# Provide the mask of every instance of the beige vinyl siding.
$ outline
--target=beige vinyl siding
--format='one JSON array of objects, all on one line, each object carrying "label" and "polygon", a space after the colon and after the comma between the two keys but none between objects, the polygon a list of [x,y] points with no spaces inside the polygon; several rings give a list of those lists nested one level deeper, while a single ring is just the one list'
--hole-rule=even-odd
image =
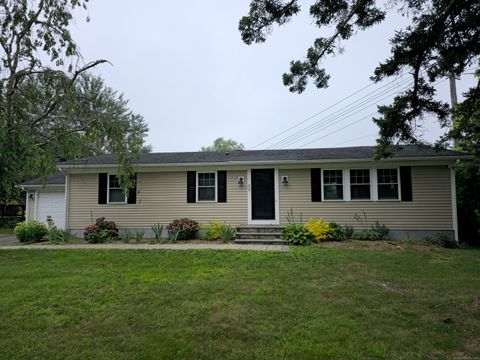
[{"label": "beige vinyl siding", "polygon": [[362,215],[365,209],[369,223],[377,221],[386,224],[389,228],[399,230],[453,230],[450,181],[450,171],[447,166],[423,166],[421,167],[412,167],[412,188],[413,202],[387,201],[370,201],[312,202],[311,197],[310,169],[280,170],[279,176],[289,176],[289,182],[286,186],[281,184],[279,189],[280,211],[280,222],[285,225],[287,213],[291,207],[297,219],[302,212],[304,222],[311,218],[323,218],[329,221],[335,221],[341,224],[347,224],[360,228],[358,222],[354,220],[355,213]]},{"label": "beige vinyl siding", "polygon": [[[28,218],[26,218],[26,221],[29,221],[34,220],[35,212],[35,200],[28,197],[27,200],[28,214]],[[29,192],[28,194],[32,193],[33,192]],[[36,192],[35,195],[37,195]]]},{"label": "beige vinyl siding", "polygon": [[176,218],[187,217],[202,223],[207,223],[212,220],[217,220],[234,225],[246,223],[248,214],[247,207],[247,185],[238,186],[238,177],[247,175],[247,171],[227,171],[227,203],[202,202],[192,203],[187,203],[187,171],[177,172],[138,172],[137,177],[137,204],[98,204],[98,174],[71,174],[69,178],[70,184],[69,195],[69,221],[68,228],[75,230],[82,229],[98,217],[104,216],[109,220],[115,221],[120,228],[148,228],[156,223],[167,224]]}]

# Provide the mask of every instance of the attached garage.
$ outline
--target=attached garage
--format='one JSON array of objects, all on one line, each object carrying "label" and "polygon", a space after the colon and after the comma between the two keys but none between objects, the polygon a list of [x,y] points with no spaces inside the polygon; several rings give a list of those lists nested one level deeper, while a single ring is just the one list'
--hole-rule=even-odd
[{"label": "attached garage", "polygon": [[61,191],[36,191],[36,220],[40,221],[46,224],[47,222],[47,217],[51,216],[56,226],[63,229],[65,226],[65,193],[62,189]]},{"label": "attached garage", "polygon": [[66,219],[65,180],[65,176],[62,174],[56,174],[47,178],[43,185],[39,179],[35,179],[22,183],[22,187],[26,192],[26,200],[27,204],[26,209],[26,221],[37,220],[47,224],[47,217],[51,216],[56,226],[63,229],[65,228]]}]

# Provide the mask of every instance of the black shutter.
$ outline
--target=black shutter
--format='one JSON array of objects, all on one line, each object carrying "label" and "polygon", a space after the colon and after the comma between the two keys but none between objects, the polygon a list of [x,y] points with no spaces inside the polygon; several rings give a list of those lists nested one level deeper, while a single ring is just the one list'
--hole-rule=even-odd
[{"label": "black shutter", "polygon": [[134,183],[133,187],[129,190],[129,193],[127,199],[127,203],[130,204],[136,204],[137,186],[137,173],[135,173],[132,178],[132,179]]},{"label": "black shutter", "polygon": [[322,201],[321,190],[321,169],[319,168],[312,168],[311,171],[311,201],[314,202],[318,202]]},{"label": "black shutter", "polygon": [[106,173],[99,173],[98,180],[99,180],[98,193],[98,204],[106,204],[107,202],[107,190],[108,174]]},{"label": "black shutter", "polygon": [[217,201],[220,202],[227,202],[227,192],[226,175],[226,171],[218,171],[217,174],[218,186],[217,191],[218,189],[217,197]]},{"label": "black shutter", "polygon": [[412,186],[411,171],[411,167],[409,166],[401,166],[400,169],[401,194],[401,200],[404,201],[411,201],[413,200],[412,195]]},{"label": "black shutter", "polygon": [[196,172],[194,171],[188,171],[187,174],[187,203],[195,203],[196,201]]}]

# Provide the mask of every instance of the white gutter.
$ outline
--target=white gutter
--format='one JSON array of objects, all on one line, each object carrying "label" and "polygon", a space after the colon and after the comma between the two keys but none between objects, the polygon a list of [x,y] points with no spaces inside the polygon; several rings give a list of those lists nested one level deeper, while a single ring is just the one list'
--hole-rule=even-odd
[{"label": "white gutter", "polygon": [[[399,157],[376,160],[369,158],[345,159],[329,159],[307,160],[282,160],[260,161],[238,161],[204,162],[178,163],[134,163],[135,166],[140,167],[172,167],[177,166],[181,167],[194,166],[215,166],[238,165],[256,165],[291,164],[310,164],[356,162],[381,162],[414,161],[437,160],[450,160],[454,161],[460,159],[472,159],[472,157],[467,155],[465,156],[452,156],[430,157]],[[121,166],[119,164],[66,164],[64,165],[59,165],[58,168],[61,172],[62,169],[81,168],[109,168]]]},{"label": "white gutter", "polygon": [[456,191],[456,184],[455,169],[452,167],[450,167],[451,187],[451,191],[452,213],[452,219],[454,231],[454,236],[455,240],[457,243],[459,242],[458,225],[457,202]]}]

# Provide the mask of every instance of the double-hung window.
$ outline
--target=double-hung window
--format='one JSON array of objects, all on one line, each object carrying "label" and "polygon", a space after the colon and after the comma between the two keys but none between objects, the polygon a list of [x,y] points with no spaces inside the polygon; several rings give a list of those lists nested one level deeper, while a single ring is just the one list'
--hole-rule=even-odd
[{"label": "double-hung window", "polygon": [[392,169],[377,169],[377,175],[378,197],[379,200],[399,200],[399,182],[398,169],[394,168]]},{"label": "double-hung window", "polygon": [[217,200],[216,197],[217,192],[216,189],[216,185],[217,181],[216,177],[216,172],[210,172],[208,173],[197,173],[197,201],[209,201],[213,202]]},{"label": "double-hung window", "polygon": [[126,197],[123,188],[120,186],[118,177],[115,175],[109,175],[108,178],[108,203],[126,203]]},{"label": "double-hung window", "polygon": [[344,195],[343,194],[343,170],[323,170],[323,194],[324,200],[343,200]]},{"label": "double-hung window", "polygon": [[350,169],[350,188],[351,200],[371,200],[370,179],[370,169]]}]

